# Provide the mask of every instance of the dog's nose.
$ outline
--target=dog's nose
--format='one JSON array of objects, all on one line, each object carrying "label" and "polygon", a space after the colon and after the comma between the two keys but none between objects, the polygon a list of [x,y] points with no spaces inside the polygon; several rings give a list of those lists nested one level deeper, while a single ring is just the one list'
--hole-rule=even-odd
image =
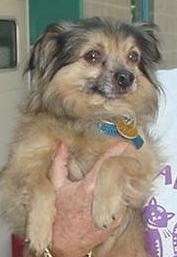
[{"label": "dog's nose", "polygon": [[133,73],[127,70],[120,70],[114,74],[114,80],[116,84],[117,85],[123,88],[130,87],[132,85],[135,78]]}]

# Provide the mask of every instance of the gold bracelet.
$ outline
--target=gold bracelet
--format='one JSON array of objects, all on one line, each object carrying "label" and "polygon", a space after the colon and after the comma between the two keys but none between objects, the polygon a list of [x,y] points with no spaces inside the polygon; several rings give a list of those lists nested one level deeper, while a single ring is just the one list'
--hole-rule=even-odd
[{"label": "gold bracelet", "polygon": [[43,255],[43,257],[53,257],[49,249],[50,248],[45,248]]},{"label": "gold bracelet", "polygon": [[[53,256],[50,251],[49,248],[45,248],[43,255],[43,257],[53,257]],[[92,251],[91,251],[85,256],[88,257],[92,257]]]},{"label": "gold bracelet", "polygon": [[88,257],[92,257],[93,255],[92,251],[91,251],[85,256]]}]

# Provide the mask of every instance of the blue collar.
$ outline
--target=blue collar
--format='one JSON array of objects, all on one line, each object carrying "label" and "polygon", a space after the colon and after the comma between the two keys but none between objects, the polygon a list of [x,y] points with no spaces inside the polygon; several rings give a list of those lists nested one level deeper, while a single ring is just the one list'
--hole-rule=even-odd
[{"label": "blue collar", "polygon": [[112,122],[104,121],[100,121],[99,126],[99,132],[105,135],[112,136],[118,136],[128,140],[132,141],[133,145],[138,149],[140,149],[142,146],[144,142],[143,138],[139,135],[137,130],[133,123],[129,123],[124,119],[120,119],[116,124]]}]

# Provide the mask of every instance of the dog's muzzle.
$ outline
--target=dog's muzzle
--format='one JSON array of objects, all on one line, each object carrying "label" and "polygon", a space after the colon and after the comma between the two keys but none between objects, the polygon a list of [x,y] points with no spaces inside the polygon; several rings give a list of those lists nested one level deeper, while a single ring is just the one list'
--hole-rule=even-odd
[{"label": "dog's muzzle", "polygon": [[136,80],[134,75],[131,71],[124,69],[120,69],[114,72],[115,73],[110,72],[99,77],[99,79],[90,83],[88,87],[91,92],[100,94],[101,95],[108,98],[115,98],[119,96],[120,95],[132,92],[134,89],[136,84],[135,82]]}]

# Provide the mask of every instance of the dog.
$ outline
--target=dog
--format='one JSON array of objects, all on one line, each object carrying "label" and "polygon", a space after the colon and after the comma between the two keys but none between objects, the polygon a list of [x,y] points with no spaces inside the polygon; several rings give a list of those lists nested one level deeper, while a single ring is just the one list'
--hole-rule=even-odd
[{"label": "dog", "polygon": [[68,178],[74,181],[81,180],[99,158],[109,149],[119,142],[129,142],[136,150],[132,153],[125,151],[119,156],[106,160],[99,172],[92,213],[94,222],[100,227],[108,226],[114,220],[116,215],[122,215],[123,219],[117,232],[103,244],[93,249],[94,256],[117,257],[147,257],[144,235],[144,223],[142,217],[142,208],[152,189],[152,182],[156,175],[159,168],[161,158],[158,144],[149,132],[149,128],[157,119],[159,98],[161,87],[156,77],[155,72],[161,59],[157,26],[153,24],[141,23],[129,24],[106,18],[94,17],[73,22],[64,22],[49,25],[44,32],[33,46],[26,71],[31,73],[31,90],[23,107],[22,118],[14,134],[14,139],[6,166],[1,173],[0,186],[1,190],[0,201],[1,208],[7,221],[13,225],[16,232],[29,240],[29,248],[34,250],[39,256],[51,242],[52,234],[52,227],[55,217],[55,194],[51,183],[48,178],[48,173],[52,164],[52,159],[58,147],[57,140],[63,140],[72,152],[68,166],[69,171]]}]

